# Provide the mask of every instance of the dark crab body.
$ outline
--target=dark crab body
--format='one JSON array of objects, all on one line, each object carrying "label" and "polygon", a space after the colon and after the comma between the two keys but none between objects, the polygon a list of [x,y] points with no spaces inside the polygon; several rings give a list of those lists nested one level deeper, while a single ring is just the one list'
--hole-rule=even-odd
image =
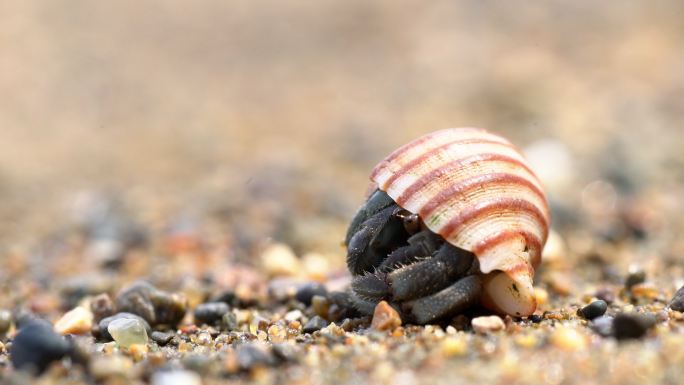
[{"label": "dark crab body", "polygon": [[521,316],[532,314],[536,307],[532,284],[534,269],[540,262],[542,249],[548,233],[549,213],[545,196],[536,177],[518,151],[507,140],[480,129],[462,128],[444,130],[423,136],[393,152],[375,168],[371,177],[375,188],[350,224],[346,237],[348,267],[353,275],[352,292],[355,304],[363,313],[371,313],[379,301],[386,300],[400,310],[406,321],[425,323],[456,314],[479,303],[499,313]]}]

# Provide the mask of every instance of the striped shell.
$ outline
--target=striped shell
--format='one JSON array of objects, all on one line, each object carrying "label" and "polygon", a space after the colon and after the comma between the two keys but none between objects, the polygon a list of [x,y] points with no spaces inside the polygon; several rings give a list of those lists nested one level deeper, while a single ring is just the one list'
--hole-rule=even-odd
[{"label": "striped shell", "polygon": [[452,128],[427,134],[399,148],[376,166],[371,175],[372,181],[401,207],[420,216],[426,226],[455,246],[473,252],[478,258],[482,273],[486,274],[484,304],[497,311],[517,315],[531,314],[536,307],[532,285],[534,270],[540,262],[542,249],[547,238],[550,218],[548,205],[539,181],[518,150],[504,138],[478,128]]}]

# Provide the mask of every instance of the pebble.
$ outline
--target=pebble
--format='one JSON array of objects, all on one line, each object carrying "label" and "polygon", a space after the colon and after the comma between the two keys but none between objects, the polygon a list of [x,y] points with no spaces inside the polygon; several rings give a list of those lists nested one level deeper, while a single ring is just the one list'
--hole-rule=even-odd
[{"label": "pebble", "polygon": [[113,339],[111,335],[108,330],[110,323],[116,320],[121,319],[135,319],[141,321],[144,326],[147,333],[150,333],[151,329],[150,325],[141,317],[135,314],[125,312],[121,312],[109,317],[107,317],[101,320],[98,325],[99,331],[103,339],[110,341]]},{"label": "pebble", "polygon": [[275,363],[275,360],[270,350],[265,345],[258,343],[250,343],[241,345],[238,347],[236,352],[238,365],[243,370],[251,370],[257,367],[269,366]]},{"label": "pebble", "polygon": [[142,321],[132,318],[119,318],[109,323],[108,330],[111,335],[120,347],[128,348],[137,344],[144,345],[148,342],[148,338],[145,326]]},{"label": "pebble", "polygon": [[655,285],[648,283],[641,283],[633,285],[630,289],[630,292],[633,297],[643,299],[650,301],[654,300],[659,297],[660,293],[659,289]]},{"label": "pebble", "polygon": [[268,246],[261,254],[261,264],[265,273],[272,277],[277,276],[293,276],[298,275],[301,271],[301,262],[297,257],[293,251],[288,245],[280,243],[275,243]]},{"label": "pebble", "polygon": [[460,336],[452,336],[444,339],[441,344],[440,349],[443,356],[448,357],[461,356],[467,353],[468,349],[468,345],[464,338]]},{"label": "pebble", "polygon": [[0,309],[0,335],[3,335],[7,333],[10,329],[12,325],[12,314],[9,310]]},{"label": "pebble", "polygon": [[157,289],[150,284],[144,281],[139,281],[121,290],[116,298],[116,306],[119,311],[132,313],[138,315],[144,319],[151,325],[159,325],[161,324],[173,326],[177,325],[184,316],[187,309],[187,300],[183,295],[174,293],[168,293]]},{"label": "pebble", "polygon": [[26,322],[19,330],[13,341],[9,350],[12,363],[16,369],[37,373],[41,373],[48,367],[51,362],[59,360],[70,352],[70,344],[61,336],[54,331],[52,325],[46,321],[35,319]]},{"label": "pebble", "polygon": [[151,383],[153,385],[201,385],[202,383],[200,376],[196,373],[192,371],[184,370],[175,370],[171,371],[161,371],[157,372],[152,376]]},{"label": "pebble", "polygon": [[632,286],[645,282],[646,278],[645,271],[637,267],[630,267],[629,273],[625,281],[625,287],[630,290]]},{"label": "pebble", "polygon": [[210,302],[223,302],[230,305],[237,306],[238,303],[236,295],[234,290],[230,289],[226,289],[221,292],[216,296],[212,298]]},{"label": "pebble", "polygon": [[617,339],[637,339],[643,337],[647,332],[651,328],[656,324],[656,320],[654,316],[645,314],[633,313],[621,313],[616,315],[613,321],[613,330],[614,334]]},{"label": "pebble", "polygon": [[656,311],[655,317],[657,322],[665,322],[669,321],[669,312],[665,310],[661,310],[657,312]]},{"label": "pebble", "polygon": [[505,329],[505,325],[502,319],[499,316],[494,315],[490,316],[483,316],[472,319],[471,324],[474,331],[478,333],[483,334],[500,331]]},{"label": "pebble", "polygon": [[328,292],[324,285],[315,282],[313,283],[308,283],[301,286],[296,292],[295,297],[298,301],[308,306],[312,305],[312,300],[314,296],[318,295],[319,296],[326,297]]},{"label": "pebble", "polygon": [[281,343],[287,340],[287,331],[286,327],[275,324],[269,327],[267,331],[268,335],[269,341],[273,343]]},{"label": "pebble", "polygon": [[280,361],[285,362],[294,362],[298,361],[301,356],[301,349],[296,345],[288,343],[276,343],[272,345],[273,353]]},{"label": "pebble", "polygon": [[604,337],[610,337],[613,333],[613,317],[604,315],[593,319],[589,326],[592,330],[598,334]]},{"label": "pebble", "polygon": [[206,374],[212,364],[212,357],[206,354],[200,354],[195,353],[186,355],[182,359],[182,366],[186,369],[199,374]]},{"label": "pebble", "polygon": [[235,330],[238,328],[238,324],[237,317],[235,313],[229,311],[222,316],[222,320],[221,321],[222,325],[226,330],[230,331]]},{"label": "pebble", "polygon": [[321,334],[330,336],[341,337],[345,336],[345,330],[333,322],[326,327],[321,329],[320,332]]},{"label": "pebble", "polygon": [[75,335],[90,333],[93,325],[93,315],[91,311],[83,307],[79,306],[66,313],[55,323],[54,328],[60,335],[77,334]]},{"label": "pebble", "polygon": [[108,294],[104,293],[92,298],[90,302],[90,309],[93,314],[94,321],[99,323],[99,321],[116,313],[114,304],[112,300]]},{"label": "pebble", "polygon": [[311,305],[315,313],[320,317],[327,318],[328,313],[330,306],[330,302],[326,296],[314,295],[312,298]]},{"label": "pebble", "polygon": [[568,327],[560,327],[555,330],[551,336],[551,342],[556,346],[564,350],[572,351],[581,350],[585,349],[587,345],[587,341],[586,337],[576,330]]},{"label": "pebble", "polygon": [[163,346],[167,345],[175,335],[175,333],[171,332],[170,332],[153,331],[150,336],[150,338],[158,344],[158,345]]},{"label": "pebble", "polygon": [[398,312],[393,308],[385,301],[381,301],[376,305],[371,323],[371,327],[374,329],[383,331],[388,330],[392,330],[402,324],[401,318]]},{"label": "pebble", "polygon": [[194,314],[195,322],[199,324],[204,323],[210,325],[214,324],[221,320],[224,315],[230,311],[229,307],[226,303],[220,302],[207,302],[199,305],[195,310]]},{"label": "pebble", "polygon": [[538,339],[537,338],[534,334],[530,333],[520,333],[522,334],[517,334],[514,338],[515,343],[519,346],[525,348],[532,348],[536,347],[538,343]]},{"label": "pebble", "polygon": [[673,310],[677,311],[682,312],[684,311],[684,286],[680,287],[682,288],[679,288],[673,297],[668,306]]},{"label": "pebble", "polygon": [[296,321],[300,320],[303,316],[303,314],[301,310],[296,309],[286,313],[283,318],[284,319],[289,322]]},{"label": "pebble", "polygon": [[303,326],[302,332],[305,333],[312,333],[326,327],[328,324],[328,322],[319,316],[317,315],[313,317]]},{"label": "pebble", "polygon": [[131,359],[122,355],[110,355],[108,356],[96,356],[89,364],[89,373],[96,379],[101,380],[115,378],[128,378],[130,375],[133,367],[133,363]]},{"label": "pebble", "polygon": [[601,300],[597,300],[584,307],[578,310],[577,314],[585,319],[592,320],[605,314],[608,307],[608,305],[605,301]]}]

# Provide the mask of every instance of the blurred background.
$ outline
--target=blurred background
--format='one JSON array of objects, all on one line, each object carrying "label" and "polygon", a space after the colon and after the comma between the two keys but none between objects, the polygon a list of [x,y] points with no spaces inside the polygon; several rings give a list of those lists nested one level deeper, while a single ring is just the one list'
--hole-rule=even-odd
[{"label": "blurred background", "polygon": [[[67,1],[33,2],[11,0],[0,3],[0,261],[10,272],[80,275],[98,263],[114,263],[121,255],[152,256],[203,254],[210,261],[247,260],[268,241],[284,242],[298,255],[315,252],[335,266],[343,266],[344,252],[341,243],[347,223],[363,200],[371,168],[396,147],[425,133],[446,127],[481,126],[505,136],[524,149],[545,184],[553,204],[555,229],[571,239],[570,228],[613,240],[628,231],[654,240],[640,258],[656,254],[678,258],[684,247],[676,239],[682,215],[684,122],[684,2],[581,2],[435,1],[197,1]],[[582,242],[569,241],[574,250],[582,250]]]}]

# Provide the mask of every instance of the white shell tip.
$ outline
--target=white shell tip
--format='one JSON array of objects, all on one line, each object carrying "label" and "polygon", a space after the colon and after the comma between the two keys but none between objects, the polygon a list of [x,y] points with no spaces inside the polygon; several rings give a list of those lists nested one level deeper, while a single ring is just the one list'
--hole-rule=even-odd
[{"label": "white shell tip", "polygon": [[495,271],[484,276],[482,302],[484,306],[496,312],[518,317],[531,315],[536,309],[536,298],[534,294],[534,289],[532,285],[532,277],[526,272],[522,272],[514,275],[500,271]]}]

